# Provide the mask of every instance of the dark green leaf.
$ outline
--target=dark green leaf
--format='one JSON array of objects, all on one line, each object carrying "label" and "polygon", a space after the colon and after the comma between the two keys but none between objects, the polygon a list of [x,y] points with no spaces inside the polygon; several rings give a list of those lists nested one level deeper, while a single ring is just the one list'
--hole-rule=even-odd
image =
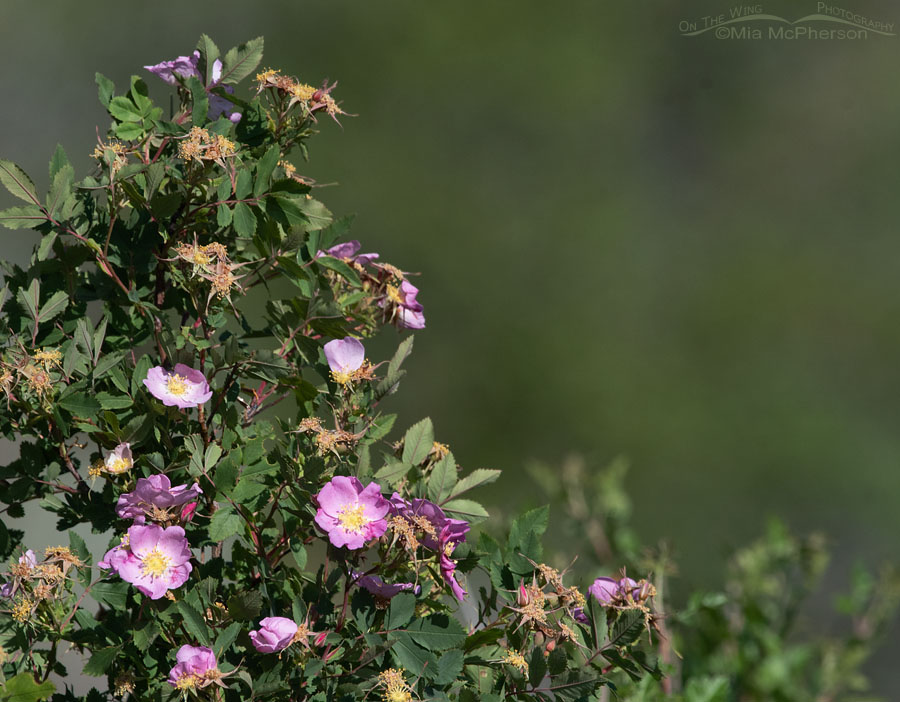
[{"label": "dark green leaf", "polygon": [[98,677],[104,675],[114,661],[121,649],[118,645],[99,649],[93,652],[82,672],[86,675]]},{"label": "dark green leaf", "polygon": [[228,51],[223,59],[222,72],[219,83],[224,84],[235,84],[252,73],[257,67],[262,59],[264,46],[263,37],[258,37]]},{"label": "dark green leaf", "polygon": [[245,202],[239,202],[235,204],[233,212],[233,225],[236,233],[242,237],[252,237],[256,229],[257,220],[252,210]]},{"label": "dark green leaf", "polygon": [[528,680],[532,687],[536,687],[540,685],[547,671],[547,665],[543,654],[543,650],[541,646],[535,646],[529,661],[528,670]]},{"label": "dark green leaf", "polygon": [[414,613],[416,599],[414,595],[410,593],[401,593],[391,598],[388,619],[388,629],[397,629],[403,627],[412,620]]},{"label": "dark green leaf", "polygon": [[428,480],[428,497],[431,501],[439,504],[448,498],[451,494],[457,478],[457,472],[456,463],[452,453],[449,453],[434,465]]},{"label": "dark green leaf", "polygon": [[258,198],[268,191],[272,175],[280,157],[280,147],[276,144],[269,148],[257,164],[256,177],[254,188],[254,196]]},{"label": "dark green leaf", "polygon": [[101,408],[100,402],[82,392],[73,392],[69,394],[61,396],[58,402],[59,405],[74,415],[88,419],[95,417]]},{"label": "dark green leaf", "polygon": [[406,433],[404,437],[404,444],[402,456],[403,462],[415,465],[422,463],[428,455],[432,449],[434,441],[433,425],[430,418],[425,418],[411,427]]},{"label": "dark green leaf", "polygon": [[0,160],[0,181],[12,195],[31,204],[39,205],[40,202],[35,192],[35,186],[29,177],[16,165],[10,161],[4,160]]},{"label": "dark green leaf", "polygon": [[182,616],[185,629],[199,642],[205,646],[209,646],[209,640],[208,629],[202,614],[185,600],[179,600],[176,604],[178,611]]},{"label": "dark green leaf", "polygon": [[205,86],[196,77],[190,76],[186,82],[187,86],[191,93],[192,105],[192,124],[195,126],[201,126],[207,122],[207,117],[209,109],[209,98]]},{"label": "dark green leaf", "polygon": [[30,206],[15,207],[0,211],[0,224],[9,229],[33,228],[42,222],[47,220],[41,209],[35,205],[28,205]]},{"label": "dark green leaf", "polygon": [[362,285],[358,275],[354,269],[345,262],[339,259],[328,256],[321,256],[315,260],[320,265],[336,272],[353,285],[358,287]]},{"label": "dark green leaf", "polygon": [[50,298],[41,308],[39,315],[41,322],[45,322],[51,319],[63,311],[67,307],[69,300],[69,294],[65,291],[56,291]]},{"label": "dark green leaf", "polygon": [[95,73],[95,81],[98,87],[98,94],[100,102],[104,107],[108,107],[115,91],[114,83],[110,80],[98,72],[99,73]]}]

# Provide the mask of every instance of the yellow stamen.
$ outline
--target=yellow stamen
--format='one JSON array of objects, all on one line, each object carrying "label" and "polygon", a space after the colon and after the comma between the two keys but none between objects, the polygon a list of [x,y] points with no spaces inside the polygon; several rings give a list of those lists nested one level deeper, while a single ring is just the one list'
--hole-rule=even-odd
[{"label": "yellow stamen", "polygon": [[357,534],[362,533],[363,529],[369,524],[370,520],[364,516],[364,505],[357,504],[352,506],[348,505],[339,510],[337,517],[342,527],[347,531]]},{"label": "yellow stamen", "polygon": [[167,387],[168,391],[171,395],[180,396],[185,394],[188,390],[187,379],[182,376],[175,374],[171,374],[167,380]]},{"label": "yellow stamen", "polygon": [[171,565],[171,559],[160,551],[156,546],[148,555],[143,558],[142,565],[143,574],[152,577],[161,577],[167,572]]}]

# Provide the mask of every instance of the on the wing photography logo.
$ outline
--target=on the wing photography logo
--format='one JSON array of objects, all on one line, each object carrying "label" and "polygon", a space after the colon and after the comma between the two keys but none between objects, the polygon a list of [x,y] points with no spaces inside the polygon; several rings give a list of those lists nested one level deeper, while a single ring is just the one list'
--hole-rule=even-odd
[{"label": "on the wing photography logo", "polygon": [[785,40],[789,41],[860,40],[881,36],[894,37],[895,23],[881,20],[822,1],[816,4],[816,11],[796,19],[792,19],[766,12],[762,4],[748,5],[737,5],[722,13],[681,20],[677,26],[682,35],[688,37],[711,36],[721,40]]}]

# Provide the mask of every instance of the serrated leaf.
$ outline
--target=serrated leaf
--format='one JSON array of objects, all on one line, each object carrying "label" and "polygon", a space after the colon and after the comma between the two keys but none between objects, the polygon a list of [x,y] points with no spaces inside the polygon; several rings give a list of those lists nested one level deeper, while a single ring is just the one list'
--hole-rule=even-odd
[{"label": "serrated leaf", "polygon": [[447,685],[454,682],[461,675],[464,659],[463,650],[455,649],[444,652],[437,662],[437,671],[433,680],[436,685]]},{"label": "serrated leaf", "polygon": [[28,205],[30,206],[14,207],[0,211],[0,224],[9,229],[14,229],[32,228],[47,220],[41,209],[35,205]]},{"label": "serrated leaf", "polygon": [[245,199],[251,194],[253,182],[250,170],[246,169],[243,169],[238,172],[235,187],[235,198],[239,200]]},{"label": "serrated leaf", "polygon": [[201,613],[185,600],[179,600],[176,604],[178,611],[182,616],[185,629],[198,641],[205,646],[209,646],[209,640],[208,629],[204,619]]},{"label": "serrated leaf", "polygon": [[47,259],[54,243],[57,239],[58,235],[56,231],[53,231],[43,236],[37,250],[37,258],[39,261],[43,261]]},{"label": "serrated leaf", "polygon": [[483,506],[476,502],[466,499],[455,499],[448,502],[441,506],[444,511],[452,513],[470,522],[485,520],[489,515]]},{"label": "serrated leaf", "polygon": [[138,139],[144,133],[144,129],[140,123],[130,122],[122,122],[115,127],[115,133],[118,138],[124,140],[129,141]]},{"label": "serrated leaf", "polygon": [[387,483],[388,487],[393,487],[403,479],[412,467],[409,463],[394,461],[388,463],[376,472],[374,477],[378,480]]},{"label": "serrated leaf", "polygon": [[503,471],[491,469],[477,469],[472,471],[469,475],[460,478],[454,487],[450,496],[450,499],[457,497],[467,491],[477,487],[495,482]]},{"label": "serrated leaf", "polygon": [[24,171],[11,161],[4,160],[0,160],[0,181],[12,195],[31,204],[39,205],[40,202],[35,192],[35,186],[31,180]]},{"label": "serrated leaf", "polygon": [[58,401],[58,405],[65,409],[74,415],[88,419],[95,417],[101,408],[100,403],[95,399],[81,392],[75,392],[62,396]]},{"label": "serrated leaf", "polygon": [[69,300],[69,295],[67,291],[56,291],[50,298],[40,309],[39,317],[41,322],[45,322],[51,319],[63,311],[67,307]]},{"label": "serrated leaf", "polygon": [[110,410],[123,409],[129,407],[133,404],[133,399],[126,395],[113,395],[107,392],[100,392],[96,394],[96,398],[103,409]]},{"label": "serrated leaf", "polygon": [[314,231],[323,229],[330,225],[333,220],[333,215],[320,201],[313,199],[308,199],[304,197],[296,200],[298,206],[306,221],[304,228],[308,231]]},{"label": "serrated leaf", "polygon": [[272,175],[280,157],[280,147],[276,144],[269,148],[257,164],[253,195],[258,198],[268,191]]},{"label": "serrated leaf", "polygon": [[245,202],[239,202],[234,205],[232,216],[233,224],[236,233],[242,237],[252,237],[256,230],[257,220],[251,208]]},{"label": "serrated leaf", "polygon": [[[429,616],[414,619],[408,627],[404,628],[398,627],[396,631],[405,631],[415,640],[418,645],[433,651],[442,651],[462,645],[466,639],[466,633],[462,626],[456,619],[444,614],[433,614]],[[398,595],[391,600],[392,606],[395,599]]]},{"label": "serrated leaf", "polygon": [[213,515],[210,521],[208,535],[212,541],[220,542],[241,532],[243,527],[243,518],[239,516],[229,504],[217,510]]},{"label": "serrated leaf", "polygon": [[68,165],[63,165],[54,176],[51,182],[51,189],[47,201],[47,209],[51,216],[57,213],[72,194],[72,189],[74,178],[74,170],[72,166]]},{"label": "serrated leaf", "polygon": [[207,84],[212,83],[212,73],[211,68],[219,57],[220,53],[219,49],[210,37],[205,34],[202,34],[196,46],[197,49],[200,53],[200,58],[197,67]]},{"label": "serrated leaf", "polygon": [[255,619],[261,611],[262,603],[262,596],[260,592],[256,591],[241,591],[231,596],[227,602],[227,608],[230,615],[235,621],[247,621]]},{"label": "serrated leaf", "polygon": [[402,456],[403,462],[415,465],[422,463],[426,458],[432,449],[434,441],[434,437],[433,426],[430,418],[425,418],[412,426],[406,433],[404,437],[404,444]]},{"label": "serrated leaf", "polygon": [[354,286],[358,287],[362,285],[357,273],[352,267],[342,260],[328,256],[320,256],[315,261],[320,265],[334,271],[343,277]]},{"label": "serrated leaf", "polygon": [[104,107],[108,107],[115,91],[114,83],[103,75],[99,73],[95,73],[95,81],[98,87],[98,96],[101,103]]},{"label": "serrated leaf", "polygon": [[35,702],[49,698],[56,690],[55,685],[48,681],[38,684],[29,672],[22,672],[7,681],[0,689],[0,699],[4,702]]},{"label": "serrated leaf", "polygon": [[391,654],[397,665],[407,670],[413,671],[429,679],[437,674],[437,660],[433,654],[415,643],[414,638],[404,633],[397,633],[392,635]]},{"label": "serrated leaf", "polygon": [[228,51],[222,61],[222,72],[219,80],[219,84],[235,84],[252,73],[257,67],[262,59],[264,46],[264,37],[257,37]]},{"label": "serrated leaf", "polygon": [[634,610],[626,610],[619,613],[619,616],[614,624],[612,633],[608,645],[620,647],[631,644],[639,638],[644,629],[645,624],[644,615],[640,611]]},{"label": "serrated leaf", "polygon": [[209,110],[209,97],[205,87],[196,77],[192,76],[186,80],[186,84],[191,93],[192,105],[192,124],[195,126],[201,126],[207,122],[207,117]]},{"label": "serrated leaf", "polygon": [[52,182],[56,174],[64,167],[70,165],[65,151],[62,145],[58,144],[49,164],[49,175],[51,182]]},{"label": "serrated leaf", "polygon": [[106,108],[112,116],[120,122],[141,122],[142,118],[141,112],[135,104],[129,99],[123,96],[119,96],[111,99]]},{"label": "serrated leaf", "polygon": [[543,650],[541,646],[535,646],[529,661],[528,670],[528,679],[531,686],[535,687],[539,686],[547,671],[547,664],[543,654]]},{"label": "serrated leaf", "polygon": [[391,599],[388,615],[388,629],[398,629],[407,625],[412,619],[414,614],[416,598],[413,594],[404,592],[398,594]]},{"label": "serrated leaf", "polygon": [[236,639],[243,627],[239,622],[232,622],[229,626],[219,632],[214,644],[213,649],[217,657],[220,657],[223,653]]},{"label": "serrated leaf", "polygon": [[428,496],[431,501],[439,504],[450,497],[457,478],[457,469],[455,460],[451,452],[449,453],[435,464],[428,479]]},{"label": "serrated leaf", "polygon": [[220,204],[217,208],[217,225],[223,228],[229,226],[232,221],[232,211],[228,204]]},{"label": "serrated leaf", "polygon": [[82,672],[86,675],[98,677],[104,675],[114,661],[121,649],[119,646],[111,646],[94,651],[88,661],[85,665]]}]

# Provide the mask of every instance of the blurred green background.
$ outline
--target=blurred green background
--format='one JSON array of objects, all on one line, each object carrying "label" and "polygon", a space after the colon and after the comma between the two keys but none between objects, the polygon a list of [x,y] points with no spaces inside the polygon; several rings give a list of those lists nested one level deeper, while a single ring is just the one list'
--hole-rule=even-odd
[{"label": "blurred green background", "polygon": [[[723,3],[475,3],[370,2],[278,0],[146,3],[3,0],[0,10],[0,95],[0,155],[19,163],[45,189],[48,157],[60,141],[81,175],[107,118],[95,97],[94,71],[101,70],[123,88],[132,72],[142,74],[160,100],[168,90],[140,67],[190,52],[202,31],[224,48],[258,35],[266,36],[266,64],[311,82],[338,78],[337,97],[355,117],[321,125],[305,175],[341,185],[318,194],[335,213],[358,213],[353,235],[403,269],[416,270],[429,328],[418,335],[406,382],[393,404],[405,427],[427,413],[464,467],[500,467],[507,472],[484,501],[504,511],[540,500],[522,468],[532,458],[558,465],[570,453],[584,454],[598,468],[620,453],[630,458],[636,524],[645,542],[671,541],[681,567],[676,590],[717,584],[728,551],[761,532],[766,514],[780,514],[797,530],[823,529],[836,549],[828,594],[816,615],[826,619],[830,596],[846,585],[851,563],[896,558],[900,517],[900,241],[895,230],[900,212],[900,94],[894,77],[900,38],[872,35],[865,41],[718,41],[710,34],[682,38],[678,22],[728,10]],[[897,634],[871,666],[881,695],[892,692]],[[0,232],[3,256],[22,262],[34,241],[19,232]],[[900,24],[900,6],[864,0],[851,9],[876,19]],[[815,3],[783,1],[764,10],[792,18],[815,12]],[[0,192],[0,207],[15,204]]]}]

